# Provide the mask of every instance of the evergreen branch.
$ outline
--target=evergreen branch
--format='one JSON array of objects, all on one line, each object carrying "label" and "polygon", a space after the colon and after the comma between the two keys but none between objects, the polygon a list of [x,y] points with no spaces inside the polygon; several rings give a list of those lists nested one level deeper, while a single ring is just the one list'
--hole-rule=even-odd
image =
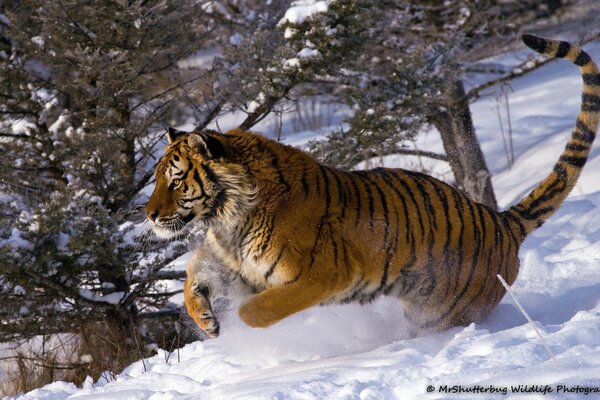
[{"label": "evergreen branch", "polygon": [[135,185],[132,191],[132,195],[135,195],[145,188],[148,183],[154,175],[154,172],[158,163],[155,163],[152,167]]},{"label": "evergreen branch", "polygon": [[290,83],[283,88],[280,94],[276,96],[273,95],[268,97],[256,110],[248,114],[247,118],[238,126],[242,129],[247,130],[261,121],[269,115],[273,108],[281,99],[286,97],[289,92],[295,85],[295,83]]},{"label": "evergreen branch", "polygon": [[34,140],[32,137],[24,134],[15,134],[4,132],[0,132],[0,137],[3,137],[17,139],[30,140],[28,141]]},{"label": "evergreen branch", "polygon": [[204,129],[220,112],[221,111],[224,104],[224,100],[222,99],[219,101],[210,108],[210,110],[206,116],[205,116],[203,121],[198,124],[194,127],[194,131],[200,131]]},{"label": "evergreen branch", "polygon": [[402,148],[391,151],[391,154],[412,155],[421,157],[425,157],[438,160],[447,162],[448,160],[446,155],[433,152],[415,149],[405,149]]},{"label": "evergreen branch", "polygon": [[508,74],[480,85],[472,89],[467,93],[466,97],[472,102],[478,99],[484,90],[494,86],[517,78],[528,74],[551,62],[555,61],[557,59],[536,59],[531,66],[529,60],[522,63],[516,67]]},{"label": "evergreen branch", "polygon": [[[558,60],[556,58],[543,59],[539,58],[534,60],[533,64],[530,66],[531,60],[525,61],[513,68],[510,73],[493,80],[484,83],[471,89],[466,96],[471,103],[476,100],[481,96],[481,92],[491,87],[526,75],[536,70],[545,65]],[[600,38],[600,32],[581,41],[580,46],[596,40]]]}]

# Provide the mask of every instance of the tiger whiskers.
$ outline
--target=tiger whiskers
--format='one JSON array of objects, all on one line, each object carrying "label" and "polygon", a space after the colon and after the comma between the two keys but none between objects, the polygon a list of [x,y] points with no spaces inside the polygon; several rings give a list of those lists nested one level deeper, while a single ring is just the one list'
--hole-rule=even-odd
[{"label": "tiger whiskers", "polygon": [[150,224],[147,220],[144,220],[136,230],[138,231],[134,236],[135,243],[134,252],[145,252],[149,247],[152,240],[151,240],[154,235]]}]

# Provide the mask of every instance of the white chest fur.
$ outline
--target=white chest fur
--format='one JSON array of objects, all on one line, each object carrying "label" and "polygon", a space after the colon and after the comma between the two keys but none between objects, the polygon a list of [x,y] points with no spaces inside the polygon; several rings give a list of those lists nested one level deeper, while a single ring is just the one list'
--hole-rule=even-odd
[{"label": "white chest fur", "polygon": [[262,289],[266,288],[278,283],[281,279],[276,270],[269,274],[274,262],[255,255],[249,243],[247,248],[241,248],[229,247],[223,240],[219,240],[213,231],[209,229],[206,237],[208,245],[213,254],[223,263],[224,267],[229,268],[240,273],[247,282],[256,287]]}]

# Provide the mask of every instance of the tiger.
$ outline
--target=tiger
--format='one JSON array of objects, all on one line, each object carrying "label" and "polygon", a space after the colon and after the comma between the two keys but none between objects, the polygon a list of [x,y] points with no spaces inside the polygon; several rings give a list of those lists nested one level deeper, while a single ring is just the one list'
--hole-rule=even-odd
[{"label": "tiger", "polygon": [[238,308],[239,317],[250,327],[268,327],[289,316],[316,305],[356,302],[367,303],[381,295],[397,296],[413,334],[435,332],[484,321],[507,293],[497,274],[512,286],[519,271],[519,248],[528,235],[543,224],[558,208],[573,188],[587,159],[597,131],[600,112],[600,74],[597,66],[587,53],[567,42],[546,39],[526,34],[521,39],[531,49],[550,57],[567,59],[579,67],[583,81],[582,102],[573,132],[549,175],[515,205],[501,212],[472,200],[458,189],[426,174],[400,169],[342,170],[321,164],[301,150],[239,128],[222,133],[210,130],[185,132],[169,128],[167,148],[155,171],[156,186],[146,206],[147,219],[157,235],[168,239],[190,226],[202,225],[206,230],[202,246],[188,264],[184,290],[184,306],[199,328],[212,338],[219,335],[219,323],[212,308],[210,282],[204,278],[200,260],[208,256],[216,258],[225,270],[235,272],[254,290]]}]

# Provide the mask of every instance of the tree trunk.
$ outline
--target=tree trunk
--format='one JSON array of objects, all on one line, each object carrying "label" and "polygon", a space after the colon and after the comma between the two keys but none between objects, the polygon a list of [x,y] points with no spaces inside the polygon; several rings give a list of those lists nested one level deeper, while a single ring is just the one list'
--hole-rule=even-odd
[{"label": "tree trunk", "polygon": [[491,180],[491,175],[488,169],[476,136],[468,101],[465,92],[463,82],[458,80],[443,95],[443,102],[444,110],[440,110],[429,116],[429,120],[440,132],[449,163],[454,174],[457,186],[462,190],[473,200],[483,204],[495,210],[498,208]]}]

